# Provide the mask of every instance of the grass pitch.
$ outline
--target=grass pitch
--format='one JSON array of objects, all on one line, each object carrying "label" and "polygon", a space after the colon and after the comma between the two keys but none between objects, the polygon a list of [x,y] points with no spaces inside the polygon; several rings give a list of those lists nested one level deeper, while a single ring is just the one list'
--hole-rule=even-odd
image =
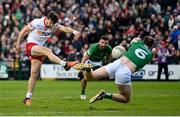
[{"label": "grass pitch", "polygon": [[180,115],[180,82],[153,82],[149,81],[145,82],[132,82],[133,94],[131,102],[127,104],[118,103],[110,100],[105,99],[105,100],[97,102],[93,104],[89,104],[90,97],[97,93],[98,90],[103,89],[108,92],[112,92],[114,93],[118,91],[116,86],[113,81],[92,81],[88,83],[87,92],[88,100],[80,100],[80,81],[67,81],[62,80],[58,81],[38,81],[36,87],[33,97],[33,104],[30,106],[26,106],[21,103],[26,93],[27,81],[0,81],[0,116],[35,116],[33,115],[42,116],[40,115],[47,116],[99,116],[131,116],[131,115],[135,116],[139,116],[143,115],[147,116],[151,115],[152,116],[171,116]]}]

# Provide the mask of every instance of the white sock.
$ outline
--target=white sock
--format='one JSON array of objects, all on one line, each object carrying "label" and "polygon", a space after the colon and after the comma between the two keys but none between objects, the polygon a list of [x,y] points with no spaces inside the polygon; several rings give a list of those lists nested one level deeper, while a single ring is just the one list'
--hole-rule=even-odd
[{"label": "white sock", "polygon": [[61,59],[60,65],[65,66],[67,62],[62,60]]},{"label": "white sock", "polygon": [[32,93],[28,92],[27,91],[26,98],[32,98]]}]

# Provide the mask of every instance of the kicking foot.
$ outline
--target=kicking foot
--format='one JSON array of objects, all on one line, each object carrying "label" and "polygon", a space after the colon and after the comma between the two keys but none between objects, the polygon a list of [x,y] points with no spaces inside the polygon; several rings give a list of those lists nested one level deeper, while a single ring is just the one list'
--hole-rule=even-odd
[{"label": "kicking foot", "polygon": [[100,90],[98,93],[89,100],[89,104],[90,102],[91,104],[95,102],[103,99],[105,95],[105,91],[104,90]]},{"label": "kicking foot", "polygon": [[80,99],[85,100],[86,99],[86,95],[82,95],[81,94]]},{"label": "kicking foot", "polygon": [[87,71],[91,71],[91,70],[93,67],[93,65],[89,64],[80,63],[76,65],[73,67],[77,70]]},{"label": "kicking foot", "polygon": [[29,98],[25,98],[23,101],[24,104],[30,106],[32,104],[32,100]]},{"label": "kicking foot", "polygon": [[79,61],[74,61],[70,62],[67,62],[65,66],[64,67],[64,68],[66,71],[70,69],[72,67],[79,63]]}]

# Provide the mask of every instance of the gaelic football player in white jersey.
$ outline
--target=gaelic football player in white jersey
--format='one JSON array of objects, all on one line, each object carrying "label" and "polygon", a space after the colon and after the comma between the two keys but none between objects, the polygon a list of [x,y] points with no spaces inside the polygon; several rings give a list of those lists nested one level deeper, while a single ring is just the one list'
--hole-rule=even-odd
[{"label": "gaelic football player in white jersey", "polygon": [[58,17],[59,17],[57,13],[53,11],[52,11],[48,13],[47,17],[43,17],[39,19],[35,19],[22,29],[17,40],[16,47],[17,50],[20,51],[20,43],[22,39],[24,39],[25,36],[28,32],[29,34],[27,39],[26,50],[28,56],[31,61],[31,70],[30,77],[28,83],[28,90],[25,98],[23,101],[23,103],[27,105],[31,105],[32,101],[31,100],[33,91],[35,87],[36,80],[37,80],[40,69],[42,63],[43,57],[44,56],[48,57],[51,62],[62,65],[67,71],[69,69],[78,63],[78,61],[68,62],[64,61],[59,58],[54,54],[53,54],[52,50],[48,48],[43,46],[44,44],[47,40],[50,37],[57,31],[61,31],[71,33],[78,37],[80,36],[80,32],[77,31],[69,27],[66,27],[61,25],[57,23],[58,21]]}]

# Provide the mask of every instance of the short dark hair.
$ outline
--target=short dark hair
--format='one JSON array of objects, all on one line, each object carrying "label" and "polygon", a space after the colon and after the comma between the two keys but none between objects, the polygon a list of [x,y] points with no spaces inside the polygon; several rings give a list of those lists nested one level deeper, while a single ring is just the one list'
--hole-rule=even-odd
[{"label": "short dark hair", "polygon": [[59,17],[57,13],[55,11],[51,11],[47,14],[47,18],[53,21],[54,24],[58,22]]},{"label": "short dark hair", "polygon": [[99,40],[104,39],[102,40],[108,41],[109,39],[107,35],[102,35],[99,39]]},{"label": "short dark hair", "polygon": [[150,47],[153,46],[154,42],[154,38],[151,36],[145,36],[143,39],[144,43],[148,46]]}]

